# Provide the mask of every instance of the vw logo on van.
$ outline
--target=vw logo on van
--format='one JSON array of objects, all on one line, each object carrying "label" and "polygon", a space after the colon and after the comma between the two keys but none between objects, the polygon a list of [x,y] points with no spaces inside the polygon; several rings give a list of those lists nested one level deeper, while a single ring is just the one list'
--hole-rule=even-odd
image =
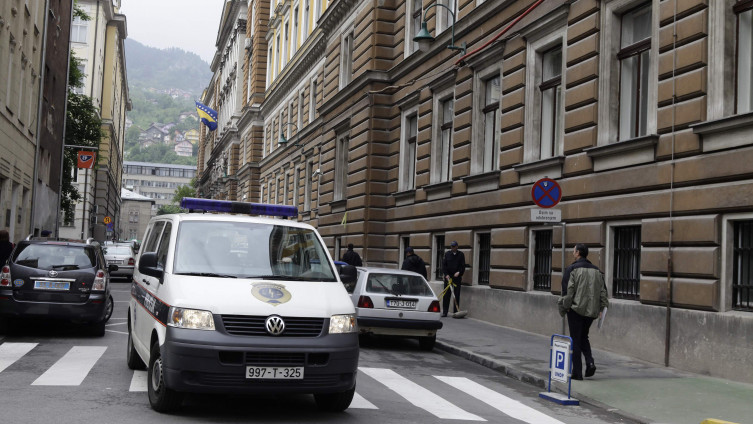
[{"label": "vw logo on van", "polygon": [[285,327],[285,323],[281,317],[274,315],[267,318],[265,322],[265,327],[267,332],[271,335],[276,336],[281,335],[284,331]]}]

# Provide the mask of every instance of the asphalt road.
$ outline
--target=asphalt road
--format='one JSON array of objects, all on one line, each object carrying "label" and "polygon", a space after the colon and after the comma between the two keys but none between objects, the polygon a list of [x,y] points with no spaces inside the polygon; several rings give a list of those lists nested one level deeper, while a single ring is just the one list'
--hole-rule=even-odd
[{"label": "asphalt road", "polygon": [[103,338],[89,337],[76,325],[37,323],[23,326],[17,334],[7,336],[0,346],[0,385],[3,389],[3,401],[0,405],[0,422],[17,423],[161,423],[325,423],[453,423],[468,422],[557,424],[625,423],[629,421],[603,410],[589,406],[561,406],[539,399],[537,388],[505,377],[484,367],[440,351],[426,352],[419,350],[415,340],[384,338],[368,338],[362,345],[356,399],[344,413],[324,413],[317,410],[312,396],[245,396],[187,395],[181,410],[171,415],[158,414],[150,408],[146,393],[146,372],[128,370],[125,362],[126,334],[125,316],[130,291],[127,283],[114,283],[115,310]]}]

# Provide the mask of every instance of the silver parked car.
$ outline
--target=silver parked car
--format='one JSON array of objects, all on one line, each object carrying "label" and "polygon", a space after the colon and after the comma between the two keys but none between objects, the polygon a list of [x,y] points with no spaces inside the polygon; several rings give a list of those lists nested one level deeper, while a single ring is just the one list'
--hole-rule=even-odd
[{"label": "silver parked car", "polygon": [[111,277],[122,277],[131,279],[133,275],[136,255],[130,244],[124,243],[119,243],[117,244],[108,244],[104,246],[104,252],[105,258],[108,264],[113,264],[118,266],[117,271],[111,272]]},{"label": "silver parked car", "polygon": [[357,282],[346,286],[357,311],[357,320],[360,333],[366,334],[417,337],[421,348],[425,350],[433,349],[436,339],[436,331],[442,328],[439,301],[426,280],[417,273],[393,269],[369,267],[357,267],[358,276]]}]

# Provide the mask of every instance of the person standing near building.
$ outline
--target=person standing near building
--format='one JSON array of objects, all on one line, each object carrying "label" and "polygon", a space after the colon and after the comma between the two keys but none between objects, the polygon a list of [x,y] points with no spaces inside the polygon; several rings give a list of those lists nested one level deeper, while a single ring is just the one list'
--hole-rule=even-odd
[{"label": "person standing near building", "polygon": [[[445,285],[444,289],[442,317],[446,317],[449,309],[450,299],[452,295],[451,291],[448,287],[451,279],[453,287],[457,308],[459,308],[460,302],[460,295],[462,278],[466,265],[463,252],[458,250],[458,242],[452,241],[450,245],[451,249],[445,253],[442,264],[442,268],[444,276]],[[458,312],[456,309],[452,312]]]},{"label": "person standing near building", "polygon": [[9,240],[9,232],[6,230],[0,230],[0,268],[3,266],[10,256],[14,246]]},{"label": "person standing near building", "polygon": [[585,376],[590,377],[595,374],[596,368],[588,336],[590,327],[596,317],[600,317],[604,308],[608,306],[607,292],[602,272],[587,259],[588,253],[588,247],[584,244],[578,243],[573,250],[574,262],[565,270],[562,281],[562,295],[558,301],[558,306],[561,317],[567,315],[568,326],[573,343],[573,353],[572,380],[583,380],[581,355],[585,356],[586,362]]},{"label": "person standing near building", "polygon": [[402,264],[401,269],[403,270],[415,272],[421,275],[426,279],[427,277],[426,265],[422,258],[415,254],[412,247],[406,247],[405,252],[406,256]]},{"label": "person standing near building", "polygon": [[359,254],[353,250],[355,246],[351,243],[349,243],[346,253],[343,255],[342,260],[348,264],[354,266],[362,266],[362,260]]}]

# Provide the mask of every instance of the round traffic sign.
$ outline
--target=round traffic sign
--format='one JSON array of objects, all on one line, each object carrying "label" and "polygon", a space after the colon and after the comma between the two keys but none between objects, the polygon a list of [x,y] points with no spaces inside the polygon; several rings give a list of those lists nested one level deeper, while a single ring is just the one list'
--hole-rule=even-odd
[{"label": "round traffic sign", "polygon": [[537,181],[533,186],[531,191],[532,199],[539,207],[546,208],[550,208],[558,204],[561,198],[562,194],[561,188],[557,182],[548,178],[544,178]]},{"label": "round traffic sign", "polygon": [[112,220],[110,216],[106,216],[103,220],[104,224],[109,224],[113,221]]}]

